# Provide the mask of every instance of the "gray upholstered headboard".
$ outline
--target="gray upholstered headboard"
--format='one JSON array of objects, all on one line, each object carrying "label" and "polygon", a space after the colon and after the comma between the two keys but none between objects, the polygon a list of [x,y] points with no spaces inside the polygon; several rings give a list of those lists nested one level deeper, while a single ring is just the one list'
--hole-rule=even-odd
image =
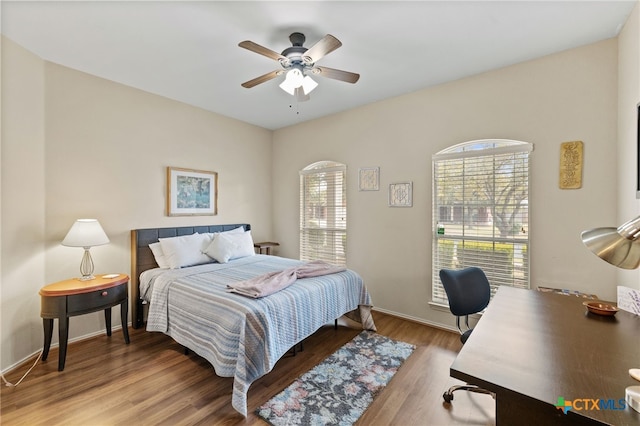
[{"label": "gray upholstered headboard", "polygon": [[132,323],[134,328],[140,328],[143,324],[143,307],[139,292],[139,278],[141,273],[149,269],[158,267],[149,245],[159,241],[159,238],[166,238],[192,234],[197,233],[209,233],[226,231],[243,226],[246,232],[252,228],[249,224],[225,224],[223,225],[189,226],[181,227],[137,229],[131,231],[131,267],[132,309]]}]

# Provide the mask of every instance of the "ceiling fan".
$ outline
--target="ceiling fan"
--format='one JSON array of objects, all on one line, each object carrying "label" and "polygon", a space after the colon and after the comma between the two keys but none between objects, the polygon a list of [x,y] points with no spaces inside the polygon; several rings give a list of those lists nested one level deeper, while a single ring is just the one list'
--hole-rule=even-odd
[{"label": "ceiling fan", "polygon": [[286,73],[285,80],[280,84],[281,88],[301,101],[309,100],[309,94],[318,84],[308,74],[317,75],[350,83],[357,83],[360,74],[315,65],[320,59],[340,47],[342,43],[332,35],[328,34],[309,49],[303,46],[306,39],[303,33],[295,32],[288,37],[293,46],[286,48],[281,54],[250,41],[241,41],[238,46],[278,61],[282,68],[268,73],[241,84],[246,88],[251,88]]}]

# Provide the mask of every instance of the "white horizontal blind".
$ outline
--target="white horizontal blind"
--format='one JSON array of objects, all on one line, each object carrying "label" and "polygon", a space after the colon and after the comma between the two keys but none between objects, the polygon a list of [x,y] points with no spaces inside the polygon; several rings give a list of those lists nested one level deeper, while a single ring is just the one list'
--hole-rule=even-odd
[{"label": "white horizontal blind", "polygon": [[432,300],[437,303],[449,304],[439,277],[439,269],[458,269],[470,266],[481,267],[490,281],[493,295],[499,286],[504,285],[529,289],[529,200],[528,193],[529,171],[529,155],[533,145],[523,142],[500,140],[484,140],[459,144],[433,156],[433,219]]},{"label": "white horizontal blind", "polygon": [[323,161],[311,165],[300,172],[300,259],[306,261],[321,260],[338,265],[346,265],[347,212],[346,197],[346,165],[328,161]]}]

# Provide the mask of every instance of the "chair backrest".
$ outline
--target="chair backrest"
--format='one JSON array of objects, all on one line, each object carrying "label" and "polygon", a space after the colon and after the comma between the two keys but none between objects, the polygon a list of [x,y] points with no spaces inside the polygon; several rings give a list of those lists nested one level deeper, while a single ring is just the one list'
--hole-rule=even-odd
[{"label": "chair backrest", "polygon": [[440,278],[448,298],[450,309],[453,315],[458,316],[464,316],[476,313],[482,311],[488,304],[490,300],[490,284],[484,272],[479,267],[468,267],[460,270],[450,270],[444,269],[440,270]]}]

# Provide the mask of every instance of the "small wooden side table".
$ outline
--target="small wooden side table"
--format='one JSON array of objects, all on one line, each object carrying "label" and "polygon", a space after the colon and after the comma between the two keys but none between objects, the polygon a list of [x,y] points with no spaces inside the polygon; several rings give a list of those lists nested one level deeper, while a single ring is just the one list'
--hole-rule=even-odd
[{"label": "small wooden side table", "polygon": [[279,246],[280,244],[276,242],[257,242],[259,243],[254,243],[254,248],[257,248],[259,254],[263,254],[270,255],[271,253],[271,248]]},{"label": "small wooden side table", "polygon": [[58,371],[64,371],[68,339],[69,317],[104,310],[107,336],[111,336],[111,307],[120,304],[122,329],[126,344],[130,343],[127,325],[128,307],[128,290],[129,276],[125,274],[112,274],[104,276],[98,276],[92,280],[84,281],[74,278],[47,285],[40,290],[41,302],[41,316],[43,320],[44,336],[43,361],[47,359],[52,339],[54,319],[58,318],[59,343],[60,347],[58,365]]}]

